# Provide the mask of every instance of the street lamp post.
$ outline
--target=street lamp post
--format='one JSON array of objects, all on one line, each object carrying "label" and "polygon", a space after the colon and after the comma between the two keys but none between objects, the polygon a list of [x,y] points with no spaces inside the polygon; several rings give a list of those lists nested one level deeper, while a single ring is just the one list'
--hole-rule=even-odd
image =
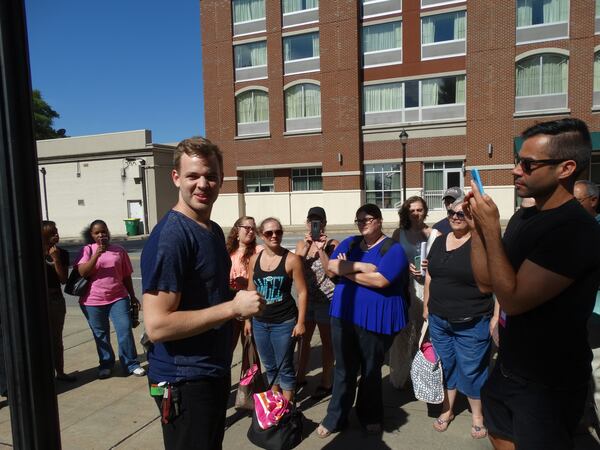
[{"label": "street lamp post", "polygon": [[46,184],[46,176],[47,172],[44,166],[40,170],[43,180],[43,188],[44,202],[45,216],[46,220],[49,220],[48,209],[47,189]]},{"label": "street lamp post", "polygon": [[403,196],[402,201],[404,202],[406,199],[406,181],[407,177],[406,162],[406,149],[408,138],[408,133],[403,129],[399,136],[400,141],[402,145],[402,188]]}]

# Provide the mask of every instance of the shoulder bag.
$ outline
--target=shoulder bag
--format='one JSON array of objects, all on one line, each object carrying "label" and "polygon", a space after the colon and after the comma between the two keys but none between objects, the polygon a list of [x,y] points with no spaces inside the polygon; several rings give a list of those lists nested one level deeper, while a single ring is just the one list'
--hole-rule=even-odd
[{"label": "shoulder bag", "polygon": [[413,360],[410,373],[413,386],[414,394],[418,400],[433,404],[439,404],[443,402],[444,398],[444,391],[443,372],[441,362],[434,350],[430,342],[422,343],[427,330],[428,322],[424,321],[422,329],[417,352]]},{"label": "shoulder bag", "polygon": [[64,292],[70,295],[76,296],[80,297],[86,294],[89,287],[89,280],[81,276],[79,272],[77,267],[73,267],[64,288]]},{"label": "shoulder bag", "polygon": [[243,352],[240,379],[236,395],[235,404],[236,409],[254,410],[254,403],[253,394],[264,391],[265,389],[265,384],[261,373],[259,356],[256,350],[254,340],[252,336],[244,337],[243,348]]}]

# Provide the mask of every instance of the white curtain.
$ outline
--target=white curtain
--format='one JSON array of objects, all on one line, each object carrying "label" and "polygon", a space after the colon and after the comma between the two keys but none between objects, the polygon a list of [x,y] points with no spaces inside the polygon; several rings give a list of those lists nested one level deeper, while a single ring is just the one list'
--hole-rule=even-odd
[{"label": "white curtain", "polygon": [[568,15],[568,0],[543,0],[543,20],[545,24],[548,23],[563,22],[567,21]]},{"label": "white curtain", "polygon": [[245,123],[264,122],[269,120],[268,95],[264,91],[252,90],[240,94],[236,97],[237,103],[237,123]]},{"label": "white curtain", "polygon": [[402,87],[401,83],[388,83],[388,84],[365,86],[363,90],[363,95],[364,111],[368,113],[371,112],[398,111],[402,109]]},{"label": "white curtain", "polygon": [[267,65],[267,55],[266,42],[262,42],[258,42],[240,45],[235,46],[235,67],[237,68],[258,66]]},{"label": "white curtain", "polygon": [[558,55],[550,55],[546,54],[542,56],[542,94],[558,94],[567,92],[567,73],[568,67],[567,60],[565,57]]},{"label": "white curtain", "polygon": [[437,79],[432,79],[428,80],[422,80],[421,85],[422,101],[421,106],[433,106],[438,104],[438,94],[439,88]]},{"label": "white curtain", "polygon": [[314,33],[312,36],[312,43],[313,57],[321,56],[320,55],[319,37],[319,33]]},{"label": "white curtain", "polygon": [[265,16],[265,0],[233,0],[233,15],[234,23],[242,22],[264,18]]},{"label": "white curtain", "polygon": [[300,84],[288,88],[285,92],[286,114],[286,118],[290,119],[308,117],[319,117],[321,114],[320,102],[321,104],[320,93],[320,87],[312,84]]},{"label": "white curtain", "polygon": [[535,56],[518,62],[516,70],[516,96],[519,97],[535,95],[540,95],[541,60],[540,56]]},{"label": "white curtain", "polygon": [[429,44],[434,42],[435,32],[435,24],[433,18],[429,16],[422,18],[422,27],[421,25],[422,33],[421,40],[422,44]]},{"label": "white curtain", "polygon": [[600,0],[596,0],[595,3],[596,7],[595,12],[595,17],[600,17]]},{"label": "white curtain", "polygon": [[533,0],[517,0],[517,27],[529,26],[532,24],[533,16]]},{"label": "white curtain", "polygon": [[362,34],[363,48],[363,52],[370,52],[397,48],[401,48],[402,44],[401,39],[401,22],[390,22],[392,23],[387,23],[363,27]]},{"label": "white curtain", "polygon": [[455,102],[458,104],[465,103],[466,99],[466,80],[465,76],[457,76],[456,79],[456,97]]},{"label": "white curtain", "polygon": [[310,9],[318,8],[319,4],[319,0],[283,0],[283,14],[288,13]]},{"label": "white curtain", "polygon": [[457,12],[454,21],[454,39],[457,40],[461,39],[465,39],[466,35],[466,17],[464,12]]},{"label": "white curtain", "polygon": [[594,63],[594,80],[593,91],[596,92],[600,92],[600,52],[595,54]]}]

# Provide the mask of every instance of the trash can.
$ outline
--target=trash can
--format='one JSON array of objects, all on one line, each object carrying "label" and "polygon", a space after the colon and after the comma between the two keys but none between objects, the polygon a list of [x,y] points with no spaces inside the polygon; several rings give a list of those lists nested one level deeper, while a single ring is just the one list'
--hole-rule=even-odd
[{"label": "trash can", "polygon": [[124,220],[126,228],[126,234],[129,236],[134,236],[139,234],[139,225],[140,219],[136,218],[129,218]]}]

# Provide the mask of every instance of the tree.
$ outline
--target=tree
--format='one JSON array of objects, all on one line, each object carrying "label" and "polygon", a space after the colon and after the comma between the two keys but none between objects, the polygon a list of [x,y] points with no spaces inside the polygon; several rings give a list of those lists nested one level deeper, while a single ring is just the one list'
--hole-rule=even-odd
[{"label": "tree", "polygon": [[66,129],[61,129],[56,130],[52,127],[54,120],[61,116],[43,99],[40,91],[34,88],[32,94],[34,125],[35,140],[60,138],[65,137]]}]

